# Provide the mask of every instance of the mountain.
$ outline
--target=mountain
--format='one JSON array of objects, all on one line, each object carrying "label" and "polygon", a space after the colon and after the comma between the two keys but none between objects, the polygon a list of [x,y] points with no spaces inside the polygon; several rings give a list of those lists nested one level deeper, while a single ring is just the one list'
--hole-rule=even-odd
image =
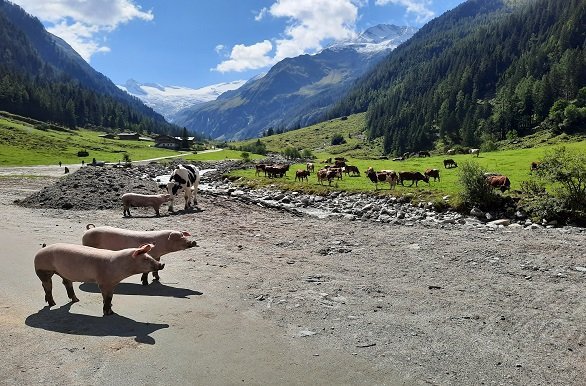
[{"label": "mountain", "polygon": [[366,111],[368,136],[372,139],[383,137],[384,152],[393,154],[433,148],[445,149],[457,145],[491,148],[496,140],[529,134],[540,128],[551,128],[557,131],[586,131],[586,2],[582,0],[469,0],[425,25],[407,42],[399,47],[367,73],[330,112],[328,119]]},{"label": "mountain", "polygon": [[160,115],[136,98],[121,90],[104,75],[96,71],[63,40],[47,32],[39,20],[26,13],[22,8],[7,1],[0,0],[0,80],[0,109],[39,120],[59,123],[72,128],[79,126],[112,128],[122,130],[168,133],[181,131],[178,127],[171,125]]},{"label": "mountain", "polygon": [[261,136],[267,129],[287,130],[309,125],[321,119],[323,115],[357,79],[398,45],[411,37],[416,30],[410,27],[376,26],[366,31],[354,40],[336,43],[316,54],[284,59],[276,64],[264,75],[250,80],[238,89],[224,93],[215,100],[179,111],[175,117],[175,122],[192,130],[196,130],[217,139],[243,139]]},{"label": "mountain", "polygon": [[163,86],[153,83],[140,83],[130,78],[124,85],[118,85],[119,88],[140,99],[148,106],[165,117],[170,122],[175,121],[175,114],[181,110],[199,104],[215,100],[218,96],[227,91],[237,89],[246,82],[241,80],[225,83],[221,83],[212,85],[197,89],[177,86]]}]

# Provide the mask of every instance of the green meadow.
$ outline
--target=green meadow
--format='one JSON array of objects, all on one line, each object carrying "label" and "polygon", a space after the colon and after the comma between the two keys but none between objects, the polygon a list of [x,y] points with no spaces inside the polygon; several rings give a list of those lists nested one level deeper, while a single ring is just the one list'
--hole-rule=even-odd
[{"label": "green meadow", "polygon": [[[423,173],[427,168],[440,169],[440,180],[435,182],[431,179],[429,184],[420,181],[417,186],[409,186],[410,182],[391,191],[389,185],[379,183],[379,194],[389,194],[398,195],[410,193],[422,200],[428,199],[436,199],[445,195],[454,195],[460,192],[461,186],[459,182],[459,168],[453,168],[445,169],[443,161],[451,157],[459,166],[466,162],[475,162],[488,172],[493,172],[506,175],[511,179],[511,189],[519,191],[522,182],[533,178],[530,168],[532,162],[540,160],[548,151],[552,151],[556,146],[561,146],[581,152],[586,152],[586,139],[578,142],[571,142],[542,145],[532,148],[514,149],[481,153],[478,157],[468,154],[446,155],[437,155],[423,158],[415,157],[402,161],[398,161],[374,159],[364,159],[348,157],[348,164],[357,166],[361,172],[361,176],[351,177],[344,176],[342,180],[334,180],[331,187],[327,183],[319,184],[315,172],[310,176],[308,181],[295,181],[295,170],[300,169],[305,169],[305,164],[292,164],[290,170],[284,178],[256,177],[254,169],[233,171],[233,175],[245,178],[248,184],[252,185],[273,184],[282,188],[314,192],[326,192],[332,190],[344,190],[354,192],[371,192],[375,190],[374,184],[365,176],[365,172],[368,167],[372,167],[377,171],[384,170],[407,171],[419,171]],[[315,161],[316,171],[324,165],[323,160],[330,157],[330,154],[319,153],[319,158]]]}]

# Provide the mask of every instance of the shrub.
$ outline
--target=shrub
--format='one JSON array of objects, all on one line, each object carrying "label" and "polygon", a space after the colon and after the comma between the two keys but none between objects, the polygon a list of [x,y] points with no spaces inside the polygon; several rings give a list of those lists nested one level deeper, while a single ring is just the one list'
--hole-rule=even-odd
[{"label": "shrub", "polygon": [[570,210],[582,214],[586,213],[586,155],[576,151],[569,150],[562,146],[546,153],[539,166],[536,173],[539,177],[554,182],[553,190],[554,196],[560,199],[565,207]]},{"label": "shrub", "polygon": [[77,154],[78,157],[85,157],[89,156],[89,152],[86,150],[81,150],[83,151],[78,151]]},{"label": "shrub", "polygon": [[304,149],[301,153],[302,158],[307,159],[314,159],[315,157],[312,152],[312,151],[308,149]]},{"label": "shrub", "polygon": [[131,158],[129,154],[128,153],[124,153],[123,156],[123,161],[126,165],[130,165],[132,161],[131,162]]},{"label": "shrub", "polygon": [[248,152],[243,152],[241,153],[241,157],[245,162],[249,162],[250,160],[250,153]]},{"label": "shrub", "polygon": [[292,147],[286,147],[282,153],[283,156],[288,159],[296,159],[301,158],[301,154],[300,154],[299,150],[296,149]]},{"label": "shrub", "polygon": [[340,134],[336,134],[332,137],[331,141],[331,145],[336,146],[336,145],[340,145],[346,143],[346,141],[342,135]]},{"label": "shrub", "polygon": [[469,207],[476,206],[486,210],[494,208],[500,203],[500,195],[495,192],[486,182],[486,178],[483,173],[487,172],[480,165],[473,161],[465,161],[460,164],[458,175],[459,175],[459,180],[463,188],[460,194],[460,196],[462,203]]}]

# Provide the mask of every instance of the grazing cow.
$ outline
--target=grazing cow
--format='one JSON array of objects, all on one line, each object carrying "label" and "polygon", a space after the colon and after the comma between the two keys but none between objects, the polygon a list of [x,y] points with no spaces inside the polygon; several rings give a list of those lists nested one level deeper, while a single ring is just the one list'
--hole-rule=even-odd
[{"label": "grazing cow", "polygon": [[406,181],[412,181],[410,186],[412,186],[414,182],[417,187],[418,181],[423,181],[427,183],[429,183],[429,178],[421,173],[419,172],[408,172],[402,171],[400,172],[399,173],[399,180],[398,182],[403,186],[404,186],[403,182]]},{"label": "grazing cow", "polygon": [[406,159],[407,158],[409,157],[400,156],[402,157],[399,157],[393,158],[393,161],[402,161]]},{"label": "grazing cow", "polygon": [[530,171],[532,172],[538,170],[540,166],[540,162],[536,161],[533,161],[531,164],[531,166]]},{"label": "grazing cow", "polygon": [[487,182],[492,188],[496,188],[500,189],[503,194],[505,191],[510,189],[510,181],[508,177],[503,175],[489,175],[485,177]]},{"label": "grazing cow", "polygon": [[394,189],[396,185],[398,178],[397,173],[391,170],[387,171],[375,172],[373,168],[369,167],[366,172],[367,177],[375,184],[375,190],[378,190],[378,182],[388,182],[390,186],[390,189]]},{"label": "grazing cow", "polygon": [[424,175],[428,177],[428,178],[433,177],[435,183],[436,179],[438,180],[436,181],[440,181],[440,174],[438,169],[426,169],[426,172],[425,170]]},{"label": "grazing cow", "polygon": [[336,168],[342,168],[346,166],[346,161],[344,161],[340,159],[336,159],[334,164]]},{"label": "grazing cow", "polygon": [[469,152],[472,155],[476,155],[476,157],[479,157],[480,149],[476,148],[472,148],[474,149],[470,149]]},{"label": "grazing cow", "polygon": [[328,169],[322,169],[317,172],[317,179],[321,186],[323,180],[324,181],[327,180],[329,185],[331,185],[332,180],[336,177],[338,173],[336,170]]},{"label": "grazing cow", "polygon": [[449,149],[447,152],[448,155],[454,155],[456,152],[456,150],[454,149]]},{"label": "grazing cow", "polygon": [[171,196],[170,204],[168,210],[172,212],[173,210],[174,199],[180,191],[183,191],[185,201],[185,205],[184,209],[187,210],[192,204],[197,206],[197,192],[200,179],[200,173],[198,168],[193,165],[180,165],[176,165],[176,169],[173,171],[167,184],[167,191]]},{"label": "grazing cow", "polygon": [[310,172],[306,170],[302,170],[300,169],[296,171],[295,181],[300,180],[298,181],[302,181],[304,178],[307,182],[308,181],[308,177],[310,174]]},{"label": "grazing cow", "polygon": [[310,173],[315,171],[315,167],[314,163],[308,162],[306,165],[306,170]]},{"label": "grazing cow", "polygon": [[443,161],[445,169],[446,168],[454,168],[458,166],[456,162],[452,159],[447,159]]},{"label": "grazing cow", "polygon": [[419,151],[418,153],[418,157],[429,157],[431,156],[430,152],[426,151]]},{"label": "grazing cow", "polygon": [[276,164],[274,165],[267,166],[266,165],[265,170],[266,175],[270,178],[283,177],[289,169],[290,165],[286,164]]},{"label": "grazing cow", "polygon": [[352,173],[352,175],[356,175],[360,176],[360,172],[357,166],[351,165],[347,165],[347,166],[343,168],[343,172],[344,172],[349,175]]}]

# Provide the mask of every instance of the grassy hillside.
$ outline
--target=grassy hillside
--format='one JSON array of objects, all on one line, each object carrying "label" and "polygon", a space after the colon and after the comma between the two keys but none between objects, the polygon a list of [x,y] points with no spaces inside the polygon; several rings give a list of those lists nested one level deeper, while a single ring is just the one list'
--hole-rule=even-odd
[{"label": "grassy hillside", "polygon": [[[296,130],[261,138],[260,140],[265,143],[269,152],[279,152],[288,147],[292,147],[300,150],[307,149],[312,151],[315,155],[319,157],[331,154],[345,154],[349,156],[360,158],[369,158],[376,157],[381,154],[382,145],[381,141],[368,142],[365,135],[366,125],[365,114],[361,113],[342,118],[334,119]],[[342,135],[346,143],[334,146],[331,145],[332,138],[337,134]],[[257,139],[234,143],[233,146],[237,147],[256,142]]]},{"label": "grassy hillside", "polygon": [[[91,162],[92,158],[109,162],[116,162],[122,159],[124,153],[128,153],[132,160],[155,158],[178,154],[178,152],[154,147],[154,142],[146,141],[125,141],[100,138],[98,132],[83,130],[59,130],[51,129],[43,130],[32,124],[23,121],[5,118],[0,118],[0,165],[5,166],[46,165],[56,164],[60,161],[65,164],[86,162]],[[89,157],[77,157],[77,151],[85,150],[89,152]]]}]

